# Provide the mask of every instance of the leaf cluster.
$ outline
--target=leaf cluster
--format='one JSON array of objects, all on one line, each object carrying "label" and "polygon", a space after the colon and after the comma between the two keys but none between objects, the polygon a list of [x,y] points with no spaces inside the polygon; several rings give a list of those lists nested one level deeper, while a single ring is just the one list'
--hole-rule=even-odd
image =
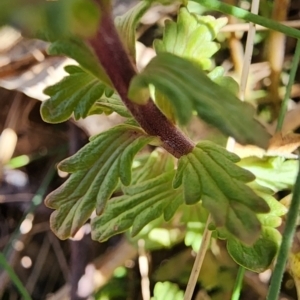
[{"label": "leaf cluster", "polygon": [[[283,212],[266,193],[254,192],[249,183],[256,178],[247,170],[246,161],[240,162],[237,156],[212,143],[204,141],[197,144],[191,152],[181,157],[177,163],[170,154],[157,149],[143,160],[134,156],[148,144],[159,146],[162,142],[155,136],[149,136],[134,120],[115,90],[111,81],[88,44],[74,35],[63,38],[48,34],[43,37],[52,42],[48,52],[55,55],[66,55],[77,61],[79,66],[66,66],[67,76],[61,81],[44,91],[49,97],[40,110],[45,121],[53,123],[67,121],[72,115],[75,119],[84,118],[92,114],[116,112],[127,119],[125,123],[91,138],[90,142],[77,153],[59,164],[59,169],[71,174],[67,181],[47,197],[46,204],[55,210],[51,217],[51,227],[58,236],[64,239],[74,235],[79,228],[90,218],[95,209],[97,216],[92,218],[92,238],[101,241],[131,228],[131,235],[136,236],[148,224],[157,220],[169,221],[178,211],[179,207],[188,210],[187,205],[195,205],[201,201],[202,209],[210,212],[219,236],[227,238],[229,251],[236,261],[252,269],[263,269],[267,263],[263,262],[254,266],[239,257],[236,249],[248,249],[249,245],[258,245],[254,254],[249,253],[249,257],[254,257],[268,239],[273,246],[268,247],[269,262],[278,249],[273,244],[279,218]],[[149,101],[150,87],[154,90],[154,98],[161,111],[174,123],[186,125],[194,114],[242,143],[250,143],[265,147],[269,136],[260,124],[253,118],[254,110],[235,96],[238,88],[234,80],[224,75],[224,70],[220,67],[212,69],[212,56],[220,47],[215,40],[219,30],[226,23],[226,19],[216,19],[212,17],[200,17],[183,7],[179,11],[177,21],[170,21],[166,23],[162,39],[153,42],[157,55],[142,72],[131,80],[128,96],[136,105],[144,105]],[[135,30],[141,17],[154,1],[143,1],[123,16],[116,19],[116,26],[128,55],[135,61]],[[113,195],[119,186],[121,194]],[[132,166],[133,162],[141,165],[136,168]]]},{"label": "leaf cluster", "polygon": [[57,210],[51,215],[51,227],[60,238],[65,239],[75,234],[91,215],[95,208],[98,215],[103,212],[107,202],[116,188],[119,180],[127,186],[131,180],[131,166],[134,155],[153,139],[153,137],[146,136],[139,128],[128,125],[120,125],[103,133],[93,137],[89,143],[74,155],[61,162],[58,166],[60,170],[71,173],[71,175],[65,183],[56,190],[49,194],[45,201],[48,206]]}]

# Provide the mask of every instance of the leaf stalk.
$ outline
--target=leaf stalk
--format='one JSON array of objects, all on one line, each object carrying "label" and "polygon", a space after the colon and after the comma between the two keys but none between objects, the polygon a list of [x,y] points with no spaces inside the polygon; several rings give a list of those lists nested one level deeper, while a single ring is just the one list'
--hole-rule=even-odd
[{"label": "leaf stalk", "polygon": [[194,143],[188,138],[172,123],[165,116],[158,108],[150,98],[146,103],[141,105],[133,102],[128,98],[128,92],[131,81],[137,73],[134,65],[125,50],[113,22],[111,14],[111,10],[102,0],[97,0],[101,10],[102,15],[96,35],[92,38],[88,40],[100,62],[120,96],[123,102],[136,120],[145,131],[150,135],[161,137],[162,147],[174,156],[178,158],[191,152],[194,147]]}]

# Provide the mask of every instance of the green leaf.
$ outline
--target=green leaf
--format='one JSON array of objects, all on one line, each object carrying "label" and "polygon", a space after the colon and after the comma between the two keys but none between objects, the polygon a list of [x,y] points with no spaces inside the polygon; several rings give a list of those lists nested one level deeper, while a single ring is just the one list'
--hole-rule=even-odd
[{"label": "green leaf", "polygon": [[[174,170],[174,160],[173,156],[163,149],[159,148],[154,151],[148,156],[146,161],[142,163],[139,167],[134,170],[131,184],[135,184],[143,182],[147,180],[155,178],[160,175],[166,172]],[[123,188],[125,195],[126,193],[126,187]]]},{"label": "green leaf", "polygon": [[202,241],[202,236],[205,226],[206,221],[208,216],[208,213],[206,209],[204,209],[200,202],[192,206],[188,205],[183,205],[181,210],[183,214],[181,220],[186,226],[186,232],[184,241],[186,246],[191,246],[196,253],[198,251]]},{"label": "green leaf", "polygon": [[[100,19],[100,13],[99,6],[95,2],[88,0],[67,0],[72,3],[69,11],[70,17],[70,26],[72,30],[71,32],[76,35],[86,38],[90,37],[96,34],[96,33]],[[54,20],[56,16],[52,16]]]},{"label": "green leaf", "polygon": [[278,243],[281,239],[281,235],[275,228],[266,227],[262,229],[261,234],[256,242],[250,247],[243,244],[239,241],[233,238],[228,240],[227,245],[228,252],[237,263],[245,268],[258,273],[262,272],[269,268],[277,253],[278,249]]},{"label": "green leaf", "polygon": [[166,52],[171,53],[184,58],[189,59],[197,63],[204,70],[211,68],[211,56],[219,50],[219,44],[211,41],[215,39],[218,32],[227,22],[226,18],[215,19],[213,16],[198,16],[189,12],[185,7],[180,9],[178,16],[177,22],[171,21],[166,22],[162,40],[154,40],[154,46],[157,53]]},{"label": "green leaf", "polygon": [[163,113],[170,121],[175,124],[176,122],[175,114],[173,105],[172,104],[165,95],[159,92],[160,91],[155,91],[154,95],[155,97],[155,103],[158,107]]},{"label": "green leaf", "polygon": [[194,109],[200,118],[216,127],[224,133],[235,138],[239,142],[243,144],[255,144],[261,147],[266,148],[269,136],[265,129],[253,118],[254,111],[249,104],[242,102],[229,91],[210,80],[204,72],[195,64],[187,60],[168,53],[161,53],[153,59],[141,73],[133,78],[129,91],[129,98],[134,101],[139,102],[140,91],[145,89],[148,85],[153,84],[156,90],[164,94],[173,105],[176,116],[181,123],[186,124],[190,119]]},{"label": "green leaf", "polygon": [[[250,183],[249,185],[260,197],[264,199],[270,208],[270,212],[265,214],[258,214],[258,217],[261,223],[264,227],[269,227],[276,228],[280,226],[282,222],[282,216],[286,214],[287,212],[287,208],[281,203],[276,199],[274,198],[272,190],[270,190],[258,185],[255,180],[255,182]],[[277,241],[278,243],[281,241]]]},{"label": "green leaf", "polygon": [[275,199],[272,195],[273,192],[258,185],[254,182],[249,184],[261,198],[262,197],[270,207],[270,212],[265,214],[258,214],[258,217],[262,225],[262,231],[258,240],[250,248],[234,238],[229,236],[227,240],[227,248],[229,253],[236,262],[243,267],[255,272],[261,272],[269,268],[275,258],[281,242],[281,236],[279,232],[276,228],[280,226],[282,222],[282,216],[287,212],[287,208]]},{"label": "green leaf", "polygon": [[128,125],[119,125],[92,138],[89,144],[88,144],[71,157],[66,159],[59,164],[59,169],[72,174],[64,184],[47,196],[45,202],[47,206],[57,210],[52,214],[50,222],[52,229],[60,239],[65,239],[74,235],[77,231],[88,219],[95,208],[97,214],[101,214],[108,200],[116,188],[120,177],[122,184],[129,184],[131,179],[131,165],[134,155],[149,142],[154,138],[146,135],[143,131],[136,127]]},{"label": "green leaf", "polygon": [[184,298],[184,294],[183,291],[181,291],[177,285],[167,281],[165,282],[158,282],[155,284],[154,291],[154,297],[151,298],[151,300],[181,300]]},{"label": "green leaf", "polygon": [[116,234],[123,232],[132,226],[132,230],[131,235],[134,236],[139,233],[141,229],[151,221],[159,217],[167,211],[170,204],[174,202],[178,208],[181,203],[182,205],[182,194],[180,190],[176,191],[172,189],[172,179],[174,176],[174,171],[170,171],[160,175],[155,178],[147,180],[143,182],[132,185],[126,188],[126,195],[113,198],[109,201],[106,209],[103,215],[97,217],[92,220],[92,237],[94,240],[103,241]]},{"label": "green leaf", "polygon": [[128,232],[127,236],[128,240],[133,243],[138,247],[139,242],[141,239],[144,240],[144,248],[148,251],[152,251],[161,249],[166,248],[170,249],[174,246],[179,243],[184,239],[185,233],[184,231],[179,229],[178,226],[173,226],[170,222],[166,222],[162,216],[147,224],[135,237],[130,237]]},{"label": "green leaf", "polygon": [[[124,116],[130,116],[127,110],[117,95],[111,99],[103,95],[107,92],[105,85],[92,75],[86,72],[77,66],[68,66],[64,68],[69,75],[56,84],[45,89],[44,93],[51,97],[42,103],[41,110],[41,114],[44,121],[51,123],[59,123],[68,120],[74,111],[74,116],[76,120],[87,117],[89,115],[95,113],[101,113],[106,110],[106,113],[110,113],[114,110]],[[98,111],[94,107],[98,105]]]},{"label": "green leaf", "polygon": [[132,116],[131,115],[117,94],[114,94],[110,97],[102,96],[100,100],[101,101],[96,101],[89,111],[89,115],[94,114],[101,114],[104,112],[105,114],[109,114],[113,112],[115,112],[122,116],[126,118],[130,118]]},{"label": "green leaf", "polygon": [[140,19],[144,14],[150,7],[151,5],[150,1],[142,1],[136,5],[122,16],[117,17],[115,20],[115,24],[118,31],[121,39],[128,53],[135,63],[136,57],[136,51],[135,47],[136,39],[136,28]]},{"label": "green leaf", "polygon": [[241,160],[238,165],[248,170],[253,173],[256,177],[256,183],[262,186],[270,189],[274,192],[287,189],[292,189],[293,185],[294,185],[298,170],[298,164],[297,160],[287,160],[282,157],[269,157],[261,158],[253,157],[249,157]]},{"label": "green leaf", "polygon": [[[198,64],[198,65],[203,71],[211,68],[212,63],[210,58],[219,50],[219,44],[213,41],[221,28],[227,23],[227,18],[222,18],[216,19],[211,16],[201,16],[191,13],[184,7],[182,7],[179,12],[177,22],[168,20],[165,25],[165,27],[162,40],[154,40],[154,46],[157,53],[167,52],[192,61]],[[208,75],[212,80],[223,87],[228,88],[236,94],[239,88],[237,83],[230,77],[224,77],[224,69],[221,67],[217,67]],[[174,122],[174,109],[167,97],[158,91],[155,91],[155,100],[159,108],[167,117],[169,119]]]},{"label": "green leaf", "polygon": [[224,76],[225,71],[224,68],[219,66],[219,67],[214,68],[211,72],[207,74],[210,79],[219,85],[225,88],[231,92],[235,95],[238,95],[239,90],[239,86],[238,84],[232,77],[228,76]]},{"label": "green leaf", "polygon": [[75,0],[53,1],[35,1],[35,2],[23,0],[2,0],[0,3],[0,26],[10,24],[16,27],[27,36],[35,37],[36,39],[37,32],[46,32],[54,38],[65,38],[71,35],[79,35],[85,38],[91,36],[95,33],[100,17],[100,12],[98,6],[92,0]]},{"label": "green leaf", "polygon": [[255,213],[264,213],[270,211],[267,203],[253,192],[245,183],[256,179],[251,173],[234,164],[240,159],[235,154],[227,152],[225,149],[210,142],[206,141],[198,144],[191,153],[179,159],[178,169],[174,181],[173,185],[176,189],[182,182],[184,193],[184,199],[187,204],[192,204],[196,203],[202,199],[203,207],[209,210],[217,227],[224,227],[233,235],[246,244],[252,244],[259,237],[261,225]]},{"label": "green leaf", "polygon": [[90,47],[78,38],[72,37],[67,39],[53,40],[50,39],[52,42],[47,52],[51,55],[65,55],[77,61],[83,69],[89,72],[99,79],[109,87],[111,88],[112,84],[106,73],[99,62],[97,58]]}]

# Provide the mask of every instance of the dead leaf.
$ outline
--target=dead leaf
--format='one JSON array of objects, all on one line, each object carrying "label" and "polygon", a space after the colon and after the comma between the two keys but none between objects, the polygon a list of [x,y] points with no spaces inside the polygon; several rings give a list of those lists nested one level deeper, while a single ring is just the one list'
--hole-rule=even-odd
[{"label": "dead leaf", "polygon": [[299,155],[293,154],[292,154],[300,145],[300,134],[292,133],[293,132],[284,135],[282,132],[278,132],[270,139],[269,144],[269,146],[266,154],[269,156],[283,156],[287,158],[297,158],[298,156]]}]

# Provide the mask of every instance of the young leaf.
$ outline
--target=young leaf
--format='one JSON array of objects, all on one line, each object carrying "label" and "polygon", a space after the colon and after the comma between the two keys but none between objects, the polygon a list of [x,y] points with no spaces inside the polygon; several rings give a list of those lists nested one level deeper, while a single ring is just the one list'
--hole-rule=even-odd
[{"label": "young leaf", "polygon": [[140,19],[143,15],[149,8],[151,5],[150,1],[142,1],[136,5],[126,13],[122,16],[117,17],[115,20],[115,24],[123,43],[128,53],[134,62],[136,58],[136,51],[135,47],[136,37],[136,28]]},{"label": "young leaf", "polygon": [[129,97],[134,101],[139,102],[138,94],[150,84],[154,84],[156,90],[164,94],[173,105],[178,120],[183,124],[187,123],[190,119],[193,110],[195,109],[201,119],[215,126],[224,133],[235,138],[239,142],[245,144],[255,144],[264,148],[267,146],[269,135],[261,125],[257,121],[253,119],[253,110],[249,104],[242,102],[229,91],[210,80],[206,74],[195,64],[187,60],[168,53],[161,53],[156,56],[139,75],[135,76],[132,81],[129,92]]},{"label": "young leaf", "polygon": [[59,164],[59,169],[72,174],[64,184],[47,196],[45,202],[47,206],[56,210],[51,216],[50,225],[59,238],[64,239],[74,235],[90,216],[95,207],[98,215],[103,211],[107,201],[111,196],[118,184],[119,178],[123,184],[128,185],[131,180],[131,166],[134,155],[142,148],[154,138],[146,135],[143,131],[137,127],[126,125],[119,125],[105,132],[93,137],[89,143],[74,155],[66,159]]},{"label": "young leaf", "polygon": [[293,187],[297,175],[298,167],[298,160],[287,160],[282,157],[267,157],[263,158],[253,157],[249,157],[241,160],[238,165],[248,170],[253,173],[256,177],[256,183],[262,186],[270,189],[274,192],[277,192],[281,190],[290,189]]},{"label": "young leaf", "polygon": [[256,242],[250,247],[243,244],[238,240],[231,236],[227,237],[227,248],[229,253],[237,263],[245,268],[255,272],[261,272],[270,267],[276,255],[280,245],[281,237],[279,231],[275,228],[280,226],[282,221],[281,217],[287,212],[286,207],[279,202],[270,194],[270,190],[267,190],[259,186],[255,183],[251,183],[251,185],[259,196],[260,196],[266,201],[270,208],[270,212],[265,214],[259,214],[258,217],[262,225],[262,231],[260,236]]},{"label": "young leaf", "polygon": [[91,49],[81,40],[77,38],[73,37],[68,39],[62,39],[53,41],[48,50],[48,53],[52,55],[65,55],[73,59],[79,63],[82,68],[92,74],[100,80],[108,86],[106,87],[112,87],[112,84],[106,73],[100,64],[97,58]]},{"label": "young leaf", "polygon": [[114,93],[111,97],[103,96],[97,101],[95,103],[91,108],[88,113],[89,115],[96,114],[100,114],[104,113],[108,115],[109,114],[113,112],[115,112],[121,116],[126,117],[124,118],[128,118],[132,117],[128,110],[123,103],[120,98],[119,95]]},{"label": "young leaf", "polygon": [[130,241],[128,242],[135,244],[137,247],[140,239],[144,240],[145,243],[144,246],[147,251],[151,251],[158,250],[164,248],[170,249],[175,245],[183,241],[185,235],[185,231],[179,230],[177,226],[172,226],[172,223],[165,221],[163,215],[147,224],[135,237],[131,237],[129,232],[130,231],[126,232],[126,238]]},{"label": "young leaf", "polygon": [[[164,173],[169,171],[174,170],[174,157],[164,150],[164,149],[158,148],[154,151],[153,151],[144,163],[140,165],[140,167],[134,170],[131,183],[132,185],[143,182],[147,180],[155,178],[160,175]],[[126,187],[122,187],[125,194],[126,194]]]},{"label": "young leaf", "polygon": [[184,197],[186,204],[193,204],[202,199],[203,206],[210,211],[217,227],[224,227],[233,235],[246,244],[252,244],[259,237],[261,225],[255,213],[264,213],[270,211],[267,203],[253,192],[245,183],[256,179],[251,173],[235,165],[239,158],[235,154],[227,152],[225,149],[210,142],[205,141],[198,144],[191,153],[179,159],[178,169],[173,183],[174,189],[183,184]]},{"label": "young leaf", "polygon": [[167,212],[169,206],[172,202],[176,203],[177,208],[182,202],[182,193],[180,189],[176,191],[172,189],[172,179],[174,176],[174,171],[170,171],[160,175],[154,179],[150,179],[140,183],[131,186],[126,189],[126,195],[113,198],[109,201],[104,214],[92,220],[92,236],[94,240],[103,241],[114,235],[129,229],[132,225],[132,236],[138,234],[141,229],[151,221],[159,217],[163,214]]},{"label": "young leaf", "polygon": [[45,89],[44,93],[51,97],[42,103],[41,112],[42,117],[46,122],[53,123],[59,123],[68,120],[74,111],[74,116],[76,120],[87,117],[90,114],[95,113],[95,107],[93,111],[91,108],[97,103],[102,104],[102,111],[98,109],[97,113],[99,113],[106,109],[109,113],[112,110],[119,112],[124,116],[129,116],[127,110],[117,96],[112,99],[104,97],[104,93],[107,93],[107,87],[91,74],[87,73],[78,66],[68,66],[64,68],[69,75],[56,84]]},{"label": "young leaf", "polygon": [[224,76],[225,71],[224,68],[219,66],[219,67],[214,68],[211,72],[210,71],[207,75],[210,79],[219,85],[225,88],[235,95],[237,95],[239,91],[239,86],[238,84],[232,77],[228,76]]},{"label": "young leaf", "polygon": [[178,16],[177,22],[171,21],[166,22],[162,40],[154,40],[154,46],[157,53],[166,52],[171,53],[184,58],[189,59],[197,63],[204,70],[211,68],[211,62],[210,57],[217,52],[219,48],[219,44],[211,41],[215,39],[218,32],[227,22],[227,18],[222,18],[216,19],[211,16],[198,16],[195,14],[189,13],[187,9],[184,7],[180,9]]},{"label": "young leaf", "polygon": [[281,235],[276,229],[268,228],[263,228],[261,234],[258,239],[253,245],[249,247],[239,241],[235,239],[229,239],[227,243],[227,247],[228,251],[231,256],[237,263],[245,268],[258,273],[265,271],[271,264],[278,251],[278,244],[276,241],[281,241]]},{"label": "young leaf", "polygon": [[183,290],[182,292],[177,285],[170,282],[157,282],[154,288],[154,297],[151,298],[151,300],[182,300],[184,296]]}]

